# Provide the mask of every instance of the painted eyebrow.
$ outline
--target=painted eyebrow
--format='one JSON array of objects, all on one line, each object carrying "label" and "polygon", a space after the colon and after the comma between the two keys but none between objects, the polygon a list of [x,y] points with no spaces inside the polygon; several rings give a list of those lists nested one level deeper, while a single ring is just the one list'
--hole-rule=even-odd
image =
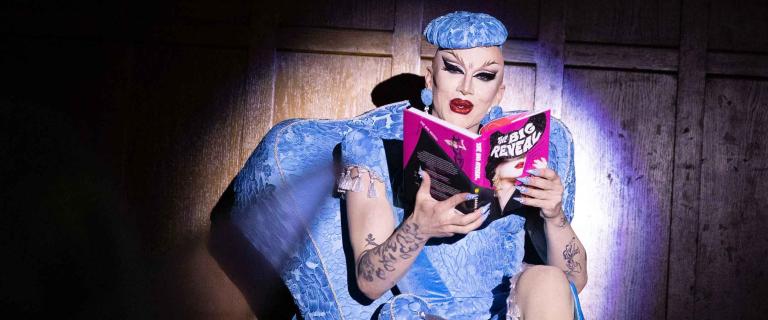
[{"label": "painted eyebrow", "polygon": [[[451,50],[450,51],[446,51],[446,53],[450,54],[463,66],[465,66],[466,65],[462,59]],[[486,61],[480,68],[493,65],[498,65],[499,63],[494,60],[488,60],[490,61]]]},{"label": "painted eyebrow", "polygon": [[456,60],[463,65],[465,65],[464,61],[457,55],[451,50],[452,51],[446,51],[447,53],[452,55]]}]

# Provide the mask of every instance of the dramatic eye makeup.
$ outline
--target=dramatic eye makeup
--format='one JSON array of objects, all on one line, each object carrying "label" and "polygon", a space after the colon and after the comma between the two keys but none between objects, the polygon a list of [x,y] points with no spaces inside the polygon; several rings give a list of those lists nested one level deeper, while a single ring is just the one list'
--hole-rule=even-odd
[{"label": "dramatic eye makeup", "polygon": [[[459,65],[450,61],[444,57],[442,57],[443,63],[443,67],[442,69],[450,73],[455,74],[464,74],[464,72]],[[485,82],[491,81],[495,79],[497,74],[496,72],[484,71],[480,71],[473,76],[482,81],[487,81]],[[488,65],[488,63],[485,64]]]},{"label": "dramatic eye makeup", "polygon": [[475,77],[483,81],[491,81],[495,79],[496,77],[496,73],[490,72],[480,72],[476,74],[475,73]]},{"label": "dramatic eye makeup", "polygon": [[452,73],[463,74],[463,72],[459,66],[453,63],[448,61],[445,57],[442,57],[444,65],[443,70],[448,71],[446,72]]},{"label": "dramatic eye makeup", "polygon": [[[497,74],[497,72],[491,71],[484,71],[486,70],[478,72],[473,76],[477,78],[478,79],[484,81],[491,81],[495,79]],[[487,67],[493,65],[498,65],[497,61],[489,60],[483,66],[483,67]]]}]

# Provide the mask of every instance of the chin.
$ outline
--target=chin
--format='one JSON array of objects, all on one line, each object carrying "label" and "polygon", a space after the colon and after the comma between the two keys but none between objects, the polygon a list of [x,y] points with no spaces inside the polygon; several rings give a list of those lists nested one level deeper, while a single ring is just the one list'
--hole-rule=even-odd
[{"label": "chin", "polygon": [[451,111],[447,111],[451,113],[447,115],[444,120],[448,121],[452,124],[459,126],[463,128],[467,128],[471,126],[473,122],[470,120],[472,119],[470,115],[463,115],[452,113]]}]

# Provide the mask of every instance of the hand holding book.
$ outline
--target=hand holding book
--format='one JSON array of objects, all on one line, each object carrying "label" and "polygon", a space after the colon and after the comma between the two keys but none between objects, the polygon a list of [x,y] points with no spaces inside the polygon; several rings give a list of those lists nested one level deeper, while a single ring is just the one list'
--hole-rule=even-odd
[{"label": "hand holding book", "polygon": [[560,178],[554,170],[545,167],[529,170],[529,176],[517,179],[523,184],[515,187],[520,191],[523,196],[515,199],[525,205],[541,208],[541,216],[546,219],[564,218],[562,207],[563,186]]},{"label": "hand holding book", "polygon": [[417,171],[425,170],[433,177],[431,195],[438,200],[444,200],[459,193],[474,193],[479,197],[472,201],[467,201],[457,206],[458,211],[466,213],[496,201],[500,204],[499,211],[501,216],[514,212],[523,205],[517,201],[519,193],[515,193],[516,180],[528,176],[527,170],[546,167],[549,149],[549,132],[550,110],[518,113],[499,118],[488,123],[477,132],[472,132],[409,107],[404,112],[404,201],[406,205],[413,204],[416,191],[420,186]]},{"label": "hand holding book", "polygon": [[419,234],[428,238],[441,237],[450,237],[456,234],[465,234],[478,228],[486,219],[488,215],[483,215],[482,210],[478,209],[466,214],[456,210],[456,206],[466,201],[473,199],[478,196],[468,193],[460,193],[452,196],[442,201],[435,200],[430,193],[431,183],[431,179],[429,175],[426,171],[421,171],[420,174],[422,179],[421,184],[416,195],[416,201],[413,213],[407,218],[417,226]]},{"label": "hand holding book", "polygon": [[[523,177],[523,168],[526,159],[523,157],[521,158],[513,159],[500,163],[495,169],[493,184],[496,189],[498,202],[501,208],[505,207],[507,202],[511,199],[517,186],[517,179]],[[534,164],[534,168],[538,169],[547,167],[547,161],[544,157],[533,160]]]}]

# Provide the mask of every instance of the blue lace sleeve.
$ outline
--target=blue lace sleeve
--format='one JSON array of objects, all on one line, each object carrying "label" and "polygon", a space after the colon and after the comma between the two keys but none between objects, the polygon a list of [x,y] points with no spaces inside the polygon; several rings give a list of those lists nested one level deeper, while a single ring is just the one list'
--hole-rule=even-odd
[{"label": "blue lace sleeve", "polygon": [[339,177],[337,190],[343,194],[349,191],[358,192],[362,190],[361,181],[362,175],[368,175],[370,179],[367,191],[368,197],[374,198],[378,196],[374,187],[376,181],[384,183],[388,176],[385,153],[382,140],[377,137],[373,137],[365,131],[353,131],[346,135],[341,144],[342,160],[343,169]]},{"label": "blue lace sleeve", "polygon": [[563,210],[568,221],[572,221],[574,214],[575,190],[574,144],[572,138],[571,133],[561,120],[553,117],[551,122],[552,126],[550,141],[550,167],[557,172],[561,179],[564,189],[562,202]]}]

